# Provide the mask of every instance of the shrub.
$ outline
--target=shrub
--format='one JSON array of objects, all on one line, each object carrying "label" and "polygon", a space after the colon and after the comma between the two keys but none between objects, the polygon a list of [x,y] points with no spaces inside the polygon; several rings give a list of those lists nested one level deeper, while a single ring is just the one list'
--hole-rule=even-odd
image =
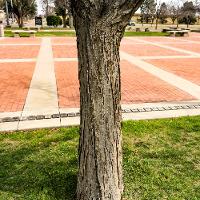
[{"label": "shrub", "polygon": [[52,16],[48,16],[46,20],[47,20],[47,24],[48,26],[52,26],[57,27],[58,25],[62,25],[62,19],[58,16],[50,15]]},{"label": "shrub", "polygon": [[182,24],[191,24],[189,25],[194,24],[196,23],[196,19],[195,16],[189,16],[185,17],[186,16],[182,17],[183,18],[179,19],[179,23]]}]

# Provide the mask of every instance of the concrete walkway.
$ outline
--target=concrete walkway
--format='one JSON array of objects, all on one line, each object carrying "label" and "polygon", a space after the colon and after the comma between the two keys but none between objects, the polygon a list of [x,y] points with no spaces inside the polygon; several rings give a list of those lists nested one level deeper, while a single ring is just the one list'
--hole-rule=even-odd
[{"label": "concrete walkway", "polygon": [[54,112],[58,110],[58,105],[57,90],[55,74],[54,69],[53,53],[52,52],[51,42],[50,38],[45,38],[42,40],[41,47],[39,53],[35,70],[31,83],[28,94],[25,104],[24,109],[24,113],[29,112],[52,111]]}]

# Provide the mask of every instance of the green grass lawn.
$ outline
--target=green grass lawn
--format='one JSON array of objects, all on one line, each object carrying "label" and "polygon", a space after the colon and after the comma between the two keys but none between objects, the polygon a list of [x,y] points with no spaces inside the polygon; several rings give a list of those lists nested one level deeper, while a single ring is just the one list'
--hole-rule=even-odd
[{"label": "green grass lawn", "polygon": [[129,36],[169,36],[169,34],[168,33],[158,32],[127,32],[129,31],[125,32],[124,36],[128,37]]},{"label": "green grass lawn", "polygon": [[[52,31],[48,32],[41,32],[41,31],[36,33],[36,37],[60,37],[58,36],[63,37],[73,37],[75,36],[75,32],[72,31],[66,32],[67,31],[63,32],[59,31],[59,32]],[[167,33],[155,32],[125,32],[125,35],[124,36],[154,36],[168,36],[168,34]],[[5,36],[7,37],[11,37],[15,36],[13,34],[10,30],[6,30],[5,32]],[[27,33],[21,33],[20,36],[25,37],[29,36],[28,35]]]},{"label": "green grass lawn", "polygon": [[[124,196],[124,200],[161,200],[165,199],[170,200],[200,200],[200,117],[185,117],[184,118],[141,121],[128,121],[123,123],[123,158],[124,180],[125,185]],[[45,129],[25,132],[3,133],[0,134],[0,200],[65,200],[75,200],[77,165],[77,147],[79,138],[78,133],[79,129],[76,126],[71,128],[51,129]]]},{"label": "green grass lawn", "polygon": [[[38,32],[36,33],[36,37],[75,37],[75,32],[71,31],[67,32],[55,32],[51,31],[53,32]],[[5,31],[5,36],[8,37],[14,37],[14,34],[10,31]],[[27,33],[20,33],[20,37],[27,37],[30,35]]]}]

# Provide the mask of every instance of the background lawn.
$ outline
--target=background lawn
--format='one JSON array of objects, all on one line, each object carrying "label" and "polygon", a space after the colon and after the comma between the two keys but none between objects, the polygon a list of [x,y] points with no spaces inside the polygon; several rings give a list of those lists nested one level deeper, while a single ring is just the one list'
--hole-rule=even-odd
[{"label": "background lawn", "polygon": [[[163,199],[174,200],[200,200],[200,117],[183,117],[185,118],[142,121],[128,121],[123,123],[123,162],[125,187],[124,196],[124,200],[144,200],[159,200]],[[31,200],[74,200],[76,187],[77,162],[78,127],[71,128],[51,129],[45,129],[33,131],[8,133],[0,133],[0,200],[20,199]]]},{"label": "background lawn", "polygon": [[[76,35],[74,31],[57,31],[57,33],[54,29],[54,31],[44,32],[40,31],[36,33],[36,37],[60,37],[58,36],[63,37],[75,37]],[[123,35],[127,37],[130,36],[166,36],[170,35],[168,33],[156,32],[125,32],[125,35]],[[5,36],[8,37],[13,37],[14,35],[10,30],[6,30],[5,32]],[[21,33],[20,36],[22,37],[26,37],[29,35],[26,33]]]}]

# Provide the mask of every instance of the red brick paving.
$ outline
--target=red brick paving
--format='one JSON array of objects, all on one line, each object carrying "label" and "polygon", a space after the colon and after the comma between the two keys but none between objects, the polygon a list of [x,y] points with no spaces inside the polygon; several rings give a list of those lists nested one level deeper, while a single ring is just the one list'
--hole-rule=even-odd
[{"label": "red brick paving", "polygon": [[77,62],[56,62],[55,65],[55,71],[56,75],[59,101],[59,106],[63,108],[64,107],[79,107],[79,101],[80,97],[79,94],[79,90],[78,73]]},{"label": "red brick paving", "polygon": [[0,40],[0,44],[40,44],[41,42],[41,38],[5,38],[2,40]]},{"label": "red brick paving", "polygon": [[54,58],[76,58],[77,56],[77,49],[75,45],[60,45],[62,46],[58,45],[60,46],[53,45],[52,47],[54,56]]},{"label": "red brick paving", "polygon": [[[188,94],[174,87],[142,70],[134,66],[126,61],[122,61],[121,66],[122,88],[122,103],[124,104],[137,103],[154,102],[169,101],[167,102],[174,101],[188,100],[192,100],[195,98]],[[77,76],[78,78],[77,62],[56,62],[56,70],[57,83],[59,98],[59,107],[79,107],[79,88],[78,81]]]},{"label": "red brick paving", "polygon": [[200,44],[188,43],[184,43],[186,44],[180,43],[182,44],[170,44],[170,46],[183,49],[186,50],[198,53],[200,53]]},{"label": "red brick paving", "polygon": [[150,60],[146,60],[146,62],[148,62],[160,68],[175,74],[196,84],[200,85],[200,58],[193,58],[187,59],[189,58],[186,58],[182,59],[168,59]]},{"label": "red brick paving", "polygon": [[125,45],[121,46],[121,50],[133,55],[138,56],[162,56],[169,55],[167,56],[176,55],[186,55],[186,54],[178,52],[171,50],[166,49],[152,45],[144,44],[135,44],[133,45]]},{"label": "red brick paving", "polygon": [[26,46],[28,45],[20,46],[10,46],[2,45],[4,46],[0,46],[0,59],[13,59],[32,58],[36,58],[38,55],[40,47],[39,45],[37,46]]},{"label": "red brick paving", "polygon": [[172,86],[156,77],[155,77],[133,65],[126,61],[124,61],[121,63],[122,91],[122,103],[143,103],[147,102],[172,101],[191,100],[195,98],[186,93],[173,86]]},{"label": "red brick paving", "polygon": [[55,38],[51,38],[52,45],[57,44],[70,43],[74,43],[75,46],[76,44],[76,38],[74,37],[59,37]]},{"label": "red brick paving", "polygon": [[0,63],[0,112],[8,112],[21,111],[23,108],[28,91],[28,90],[32,76],[35,65],[35,63]]},{"label": "red brick paving", "polygon": [[[176,88],[129,63],[127,61],[123,61],[121,65],[122,85],[122,103],[140,103],[149,102],[172,101],[192,100],[194,98],[188,94]],[[28,90],[33,72],[35,63],[5,63],[0,65],[0,112],[18,111],[22,110]],[[60,107],[79,107],[79,88],[77,70],[77,62],[55,62],[55,70],[57,81]],[[121,50],[136,56],[154,56],[187,55],[185,54],[155,46],[153,45],[145,44],[145,40],[156,42],[169,42],[171,43],[167,45],[185,49],[199,51],[200,49],[199,45],[193,43],[179,44],[187,37],[174,39],[168,38],[148,38],[140,37],[144,42],[138,42],[136,37],[132,40],[125,38],[122,40]],[[200,67],[199,63],[200,59],[162,59],[160,60],[152,60],[148,61],[165,70],[169,71],[189,80],[197,84],[200,84]],[[21,46],[14,45],[12,46],[0,45],[0,59],[34,58],[38,56],[40,46],[31,45],[33,46]],[[76,38],[52,38],[54,58],[64,58],[77,57],[76,42]],[[41,44],[41,38],[8,38],[0,40],[0,44]],[[193,39],[200,40],[196,33],[191,35],[193,36],[187,38],[188,41]],[[173,45],[170,41],[175,41]],[[71,45],[61,45],[66,43]]]}]

